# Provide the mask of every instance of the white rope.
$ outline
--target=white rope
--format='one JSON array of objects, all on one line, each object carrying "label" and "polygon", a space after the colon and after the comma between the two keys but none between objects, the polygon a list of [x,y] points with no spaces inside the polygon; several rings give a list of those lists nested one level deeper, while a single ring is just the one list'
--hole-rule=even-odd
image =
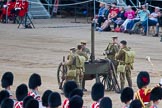
[{"label": "white rope", "polygon": [[64,6],[71,6],[75,5],[84,4],[92,1],[94,0],[86,0],[88,1],[74,3],[68,4],[61,4],[57,5],[51,4],[45,4],[38,2],[31,2],[30,0],[30,3],[36,4],[40,4],[53,6],[63,7]]}]

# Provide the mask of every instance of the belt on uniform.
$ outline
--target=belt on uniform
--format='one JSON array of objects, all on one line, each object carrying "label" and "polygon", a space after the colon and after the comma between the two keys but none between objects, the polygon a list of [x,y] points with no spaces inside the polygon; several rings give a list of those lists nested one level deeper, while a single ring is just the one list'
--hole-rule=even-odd
[{"label": "belt on uniform", "polygon": [[145,105],[149,104],[149,102],[144,102]]}]

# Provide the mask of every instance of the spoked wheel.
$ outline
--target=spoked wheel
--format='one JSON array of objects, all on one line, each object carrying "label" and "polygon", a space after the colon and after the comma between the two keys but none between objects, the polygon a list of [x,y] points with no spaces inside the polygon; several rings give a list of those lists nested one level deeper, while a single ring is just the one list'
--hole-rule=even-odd
[{"label": "spoked wheel", "polygon": [[57,72],[57,82],[58,80],[59,89],[62,89],[63,88],[63,84],[65,81],[66,76],[67,72],[67,67],[61,63],[60,62]]},{"label": "spoked wheel", "polygon": [[104,75],[102,81],[103,86],[104,85],[105,90],[110,91],[111,91],[113,87],[112,86],[112,80],[110,79],[112,79],[110,75]]},{"label": "spoked wheel", "polygon": [[120,93],[121,90],[117,79],[118,77],[117,76],[117,72],[116,72],[114,64],[111,62],[112,73],[111,71],[112,75],[112,86],[114,91],[115,89],[115,92]]}]

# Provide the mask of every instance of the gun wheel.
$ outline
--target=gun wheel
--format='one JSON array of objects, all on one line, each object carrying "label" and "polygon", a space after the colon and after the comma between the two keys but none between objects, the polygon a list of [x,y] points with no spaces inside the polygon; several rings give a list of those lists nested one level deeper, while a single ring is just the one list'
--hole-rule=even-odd
[{"label": "gun wheel", "polygon": [[[67,67],[65,66],[61,63],[60,63],[57,70],[57,79],[59,87],[59,89],[62,89],[63,88],[63,84],[65,81],[67,71]],[[62,83],[62,84],[61,85],[61,83]]]}]

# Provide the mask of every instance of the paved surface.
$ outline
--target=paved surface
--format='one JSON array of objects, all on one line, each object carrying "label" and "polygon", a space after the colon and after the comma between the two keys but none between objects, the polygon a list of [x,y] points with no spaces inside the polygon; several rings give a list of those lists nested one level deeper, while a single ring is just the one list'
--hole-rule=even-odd
[{"label": "paved surface", "polygon": [[[61,92],[58,88],[56,77],[57,68],[59,64],[62,60],[62,56],[67,56],[69,48],[74,47],[79,44],[80,40],[88,40],[88,46],[90,49],[90,24],[84,23],[71,23],[75,19],[47,19],[45,20],[33,20],[35,25],[36,29],[17,29],[17,25],[11,24],[0,24],[0,68],[0,75],[6,71],[12,71],[15,77],[14,80],[14,84],[12,87],[13,94],[15,92],[16,88],[19,84],[24,83],[28,84],[28,80],[29,76],[33,73],[39,73],[42,77],[42,85],[39,89],[41,94],[47,89],[52,89],[50,90]],[[110,40],[111,42],[111,36],[118,36],[120,40],[127,40],[129,45],[132,49],[136,51],[136,57],[134,66],[134,70],[132,72],[133,82],[133,86],[134,90],[137,90],[136,81],[136,77],[139,71],[144,70],[149,71],[151,76],[151,82],[150,87],[152,87],[160,81],[162,70],[162,42],[160,42],[160,37],[154,37],[148,36],[150,37],[135,35],[131,35],[120,33],[105,32],[99,33],[101,32],[95,32],[95,52],[96,58],[104,58],[103,52],[107,45]],[[96,80],[86,81],[86,87],[88,90],[88,92],[85,92],[84,99],[84,105],[89,107],[92,102],[90,94],[91,88],[95,81]],[[113,92],[105,92],[105,96],[109,96],[113,101],[113,107],[118,108],[123,105],[120,101],[120,95]],[[145,58],[146,56],[150,56],[154,66],[152,67],[149,62]],[[81,22],[86,22],[86,20],[82,20]]]}]

